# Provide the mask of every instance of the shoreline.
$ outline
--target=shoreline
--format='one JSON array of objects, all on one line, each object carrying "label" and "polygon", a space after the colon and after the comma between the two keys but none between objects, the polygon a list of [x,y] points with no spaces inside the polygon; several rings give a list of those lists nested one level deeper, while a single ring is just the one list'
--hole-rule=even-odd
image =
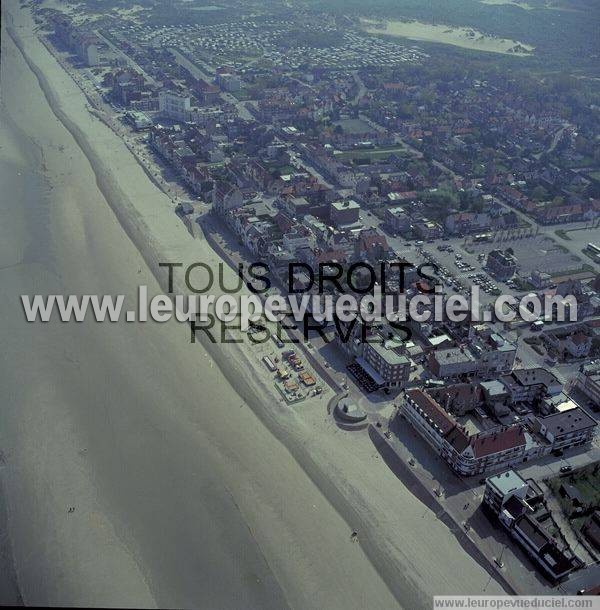
[{"label": "shoreline", "polygon": [[[314,458],[308,446],[299,442],[297,434],[285,427],[278,418],[275,409],[265,407],[258,395],[262,387],[255,387],[256,379],[252,377],[251,365],[245,372],[239,361],[246,358],[246,354],[236,346],[213,346],[204,341],[203,346],[210,354],[238,395],[248,403],[255,414],[279,442],[283,444],[336,511],[349,524],[361,523],[361,530],[370,531],[364,517],[350,503],[342,490],[337,487],[332,478]],[[115,180],[104,174],[106,168],[101,169],[104,162],[87,140],[87,136],[76,123],[67,116],[44,74],[27,55],[19,41],[17,32],[13,32],[11,36],[20,49],[25,60],[36,77],[53,112],[73,137],[88,159],[95,175],[97,184],[120,224],[142,255],[158,282],[161,283],[158,263],[162,258],[159,253],[160,243],[151,241],[152,233],[144,218],[128,201],[128,196],[119,187]],[[407,596],[406,584],[414,588],[414,584],[404,581],[395,564],[397,559],[385,552],[385,547],[367,537],[360,543],[375,568],[397,599]],[[180,223],[173,211],[169,210],[174,222]],[[129,205],[126,210],[118,202]],[[238,366],[231,367],[232,362]]]},{"label": "shoreline", "polygon": [[[166,281],[158,266],[159,260],[164,260],[152,246],[152,242],[146,243],[151,232],[147,227],[143,218],[132,206],[128,206],[127,213],[131,213],[133,218],[126,216],[122,207],[116,203],[128,203],[128,198],[108,176],[100,168],[104,162],[89,143],[86,136],[72,119],[66,115],[51,85],[44,74],[30,58],[14,28],[7,27],[11,38],[38,82],[52,111],[73,137],[91,165],[99,188],[121,226],[140,252],[161,287],[166,289]],[[250,382],[247,377],[252,368],[240,366],[232,371],[230,365],[245,354],[235,346],[222,345],[218,347],[211,344],[201,333],[200,342],[203,348],[208,352],[240,397],[248,404],[259,419],[273,435],[275,439],[286,447],[321,491],[328,486],[330,482],[311,456],[288,431],[283,429],[275,417],[276,413],[264,407],[255,387]],[[341,517],[340,505],[349,508],[343,496],[337,489],[331,488],[325,496]],[[181,223],[172,210],[168,210],[175,222]],[[353,511],[353,522],[359,521],[358,515]],[[273,394],[270,389],[264,388],[268,394]],[[397,575],[390,571],[390,579]],[[404,591],[396,587],[398,595]],[[139,167],[139,161],[132,155]],[[111,129],[111,135],[117,137]],[[335,501],[330,497],[335,495]]]}]

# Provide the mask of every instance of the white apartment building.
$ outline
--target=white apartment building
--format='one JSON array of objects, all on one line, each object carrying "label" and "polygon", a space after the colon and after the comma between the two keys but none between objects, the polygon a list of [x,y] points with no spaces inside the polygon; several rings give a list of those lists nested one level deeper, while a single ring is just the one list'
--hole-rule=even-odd
[{"label": "white apartment building", "polygon": [[183,95],[167,90],[161,90],[158,95],[159,108],[159,112],[164,116],[175,120],[184,121],[188,120],[191,111],[190,98],[189,96]]},{"label": "white apartment building", "polygon": [[580,371],[576,374],[572,380],[573,387],[583,393],[589,400],[593,408],[600,409],[600,361],[594,361],[581,367]]}]

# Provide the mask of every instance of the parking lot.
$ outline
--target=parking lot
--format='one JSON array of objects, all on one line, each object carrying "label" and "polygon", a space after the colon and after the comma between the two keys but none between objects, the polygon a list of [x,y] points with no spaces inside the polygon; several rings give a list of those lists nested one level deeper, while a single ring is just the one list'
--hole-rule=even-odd
[{"label": "parking lot", "polygon": [[584,261],[567,250],[547,235],[540,235],[518,239],[511,239],[500,242],[502,243],[491,242],[469,245],[469,249],[476,254],[482,253],[486,255],[492,250],[500,248],[504,249],[511,248],[519,263],[519,276],[527,278],[533,270],[540,270],[553,275],[560,275],[565,272],[581,269]]},{"label": "parking lot", "polygon": [[423,244],[420,249],[422,259],[436,264],[440,269],[439,275],[449,294],[461,294],[467,298],[470,294],[470,287],[478,284],[480,291],[480,299],[483,304],[491,303],[495,296],[509,288],[494,280],[484,269],[485,258],[473,254],[464,249],[464,240],[454,239],[452,240],[436,240],[435,242]]}]

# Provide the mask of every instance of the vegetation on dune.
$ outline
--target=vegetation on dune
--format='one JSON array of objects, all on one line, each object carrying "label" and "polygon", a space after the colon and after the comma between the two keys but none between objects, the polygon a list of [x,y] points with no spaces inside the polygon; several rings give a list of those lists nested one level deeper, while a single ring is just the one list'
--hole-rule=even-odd
[{"label": "vegetation on dune", "polygon": [[[496,37],[518,40],[534,46],[536,55],[544,57],[546,62],[551,59],[554,64],[572,68],[572,60],[576,59],[577,65],[587,64],[594,67],[598,62],[598,29],[600,25],[600,12],[590,0],[573,0],[577,6],[576,10],[572,9],[568,0],[561,1],[552,11],[541,7],[528,10],[509,4],[485,4],[477,0],[431,0],[427,3],[420,0],[374,0],[368,4],[368,13],[363,0],[327,0],[324,8],[343,14],[363,15],[368,18],[413,19],[429,23],[471,27]],[[323,8],[322,1],[308,0],[309,4]]]}]

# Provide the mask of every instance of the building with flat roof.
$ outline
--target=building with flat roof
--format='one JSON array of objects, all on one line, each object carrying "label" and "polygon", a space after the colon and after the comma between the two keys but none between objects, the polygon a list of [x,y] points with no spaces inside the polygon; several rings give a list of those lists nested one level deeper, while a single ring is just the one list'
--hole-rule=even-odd
[{"label": "building with flat roof", "polygon": [[600,409],[600,359],[587,364],[584,364],[572,379],[572,385],[589,399],[591,407],[596,410]]},{"label": "building with flat roof", "polygon": [[534,430],[546,439],[552,445],[552,450],[569,448],[575,446],[579,446],[587,444],[592,441],[598,423],[580,407],[576,407],[565,411],[560,411],[547,416],[534,418],[532,425]]},{"label": "building with flat roof", "polygon": [[140,131],[145,129],[149,129],[153,124],[152,120],[144,112],[132,110],[130,110],[125,113],[126,120],[130,122],[133,126],[136,131]]},{"label": "building with flat roof", "polygon": [[377,380],[382,387],[390,388],[397,387],[402,387],[408,382],[411,366],[411,360],[403,354],[397,352],[397,345],[382,341],[375,341],[365,342],[362,358],[358,364],[366,363],[369,367],[362,367],[366,369],[370,367],[377,373]]},{"label": "building with flat roof", "polygon": [[189,95],[182,94],[164,89],[158,93],[159,111],[162,116],[180,121],[188,121],[191,109],[191,100]]},{"label": "building with flat roof", "polygon": [[501,376],[500,379],[506,389],[511,403],[525,403],[529,404],[545,396],[552,396],[560,393],[562,389],[562,385],[558,379],[548,370],[541,368],[531,368],[527,369],[513,369],[510,374]]},{"label": "building with flat roof", "polygon": [[360,214],[360,206],[355,200],[346,200],[344,201],[340,201],[332,202],[330,206],[330,218],[333,225],[339,228],[345,226],[354,225],[358,223]]},{"label": "building with flat roof", "polygon": [[563,548],[545,529],[535,517],[534,507],[543,501],[543,492],[533,480],[526,481],[514,471],[508,471],[487,479],[483,500],[483,504],[496,517],[500,523],[518,543],[547,578],[553,582],[560,580],[582,564],[568,546]]},{"label": "building with flat roof", "polygon": [[407,231],[410,227],[410,219],[403,207],[394,207],[385,209],[385,223],[395,232],[402,232]]},{"label": "building with flat roof", "polygon": [[513,368],[516,356],[517,346],[500,334],[492,331],[490,327],[486,325],[477,325],[469,334],[469,340],[468,348],[478,361],[477,371],[479,375],[485,378],[495,377],[500,374],[505,374],[511,372]]},{"label": "building with flat roof", "polygon": [[446,349],[436,350],[431,352],[429,361],[432,372],[438,377],[443,378],[457,378],[463,375],[467,375],[474,374],[478,368],[478,364],[476,359],[469,350],[461,347],[455,347]]},{"label": "building with flat roof", "polygon": [[489,506],[499,513],[503,505],[514,495],[524,500],[526,499],[528,487],[527,483],[519,474],[512,470],[509,470],[487,478],[483,501]]}]

